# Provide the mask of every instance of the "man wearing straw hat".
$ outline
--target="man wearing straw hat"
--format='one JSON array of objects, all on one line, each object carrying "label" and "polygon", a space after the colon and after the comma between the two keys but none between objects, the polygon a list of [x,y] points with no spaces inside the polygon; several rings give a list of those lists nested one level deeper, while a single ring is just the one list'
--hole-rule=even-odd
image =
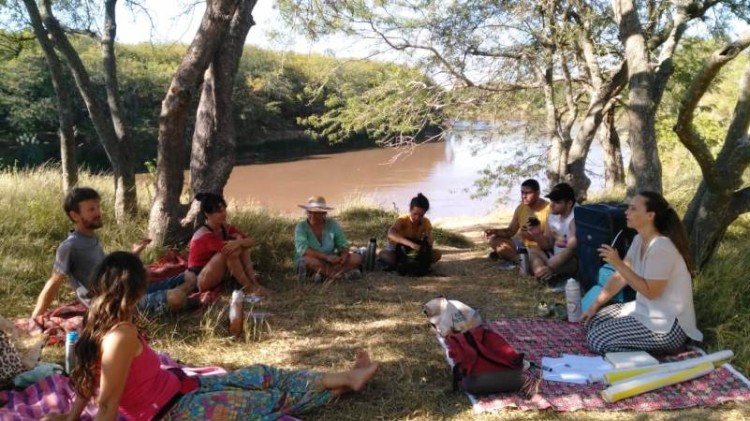
[{"label": "man wearing straw hat", "polygon": [[347,280],[354,280],[362,276],[358,268],[362,262],[362,257],[358,254],[351,254],[349,250],[349,244],[339,224],[335,221],[327,217],[327,213],[334,208],[327,206],[324,196],[311,196],[304,205],[298,205],[306,211],[306,219],[299,222],[295,228],[295,262],[301,280],[311,274],[315,280],[343,278]]}]

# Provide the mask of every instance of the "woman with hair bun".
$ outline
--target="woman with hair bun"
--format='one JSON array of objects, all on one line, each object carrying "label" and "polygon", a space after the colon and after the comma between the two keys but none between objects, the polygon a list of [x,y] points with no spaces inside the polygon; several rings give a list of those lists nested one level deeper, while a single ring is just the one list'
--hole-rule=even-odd
[{"label": "woman with hair bun", "polygon": [[[599,249],[600,256],[616,270],[589,309],[581,316],[587,333],[588,347],[594,352],[602,354],[619,351],[647,351],[659,353],[670,353],[681,349],[689,339],[701,341],[703,337],[696,325],[691,276],[692,267],[686,232],[679,217],[663,196],[655,192],[643,191],[631,200],[626,212],[627,226],[638,231],[623,261],[616,250],[605,243]],[[610,305],[600,309],[605,304],[627,284],[637,292],[635,301],[627,303]]]},{"label": "woman with hair bun", "polygon": [[223,280],[231,276],[240,284],[247,293],[253,293],[261,295],[269,295],[271,291],[260,285],[258,276],[254,269],[249,250],[254,245],[254,241],[246,236],[243,232],[227,222],[227,204],[222,195],[208,192],[196,194],[195,199],[200,202],[200,210],[205,218],[205,223],[195,231],[190,242],[188,262],[188,267],[191,272],[195,273],[198,279],[197,283],[200,291],[210,290],[220,285]]},{"label": "woman with hair bun", "polygon": [[[420,243],[422,238],[426,235],[428,243],[432,246],[434,242],[432,234],[432,226],[430,221],[425,215],[430,207],[429,201],[422,193],[418,193],[418,195],[412,198],[409,205],[409,213],[400,216],[389,229],[387,233],[388,242],[379,254],[379,258],[391,268],[395,267],[396,263],[396,248],[399,244],[410,248],[417,251],[421,248]],[[438,250],[432,249],[431,258],[432,264],[440,260],[441,254]]]}]

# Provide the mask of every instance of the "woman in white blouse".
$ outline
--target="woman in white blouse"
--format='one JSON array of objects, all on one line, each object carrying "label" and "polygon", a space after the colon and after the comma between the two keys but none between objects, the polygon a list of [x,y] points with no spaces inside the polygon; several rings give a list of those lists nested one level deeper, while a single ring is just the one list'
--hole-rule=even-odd
[{"label": "woman in white blouse", "polygon": [[[664,198],[658,193],[644,191],[632,199],[626,212],[627,225],[638,232],[623,261],[615,249],[604,243],[599,249],[600,256],[616,270],[590,308],[583,314],[582,321],[587,332],[588,347],[594,352],[601,354],[608,352],[641,350],[662,353],[673,352],[683,347],[689,338],[700,342],[703,336],[696,326],[691,277],[691,263],[686,232],[679,217]],[[635,301],[622,304],[615,304],[600,308],[626,285],[631,286],[637,293]]]}]

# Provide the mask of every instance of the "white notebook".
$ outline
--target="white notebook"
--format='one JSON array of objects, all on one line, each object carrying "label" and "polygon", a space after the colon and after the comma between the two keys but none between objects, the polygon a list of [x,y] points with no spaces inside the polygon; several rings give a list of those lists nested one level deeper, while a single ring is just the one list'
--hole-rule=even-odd
[{"label": "white notebook", "polygon": [[658,365],[659,361],[645,351],[635,351],[633,352],[610,352],[605,354],[605,360],[612,364],[617,369],[634,368],[647,366]]}]

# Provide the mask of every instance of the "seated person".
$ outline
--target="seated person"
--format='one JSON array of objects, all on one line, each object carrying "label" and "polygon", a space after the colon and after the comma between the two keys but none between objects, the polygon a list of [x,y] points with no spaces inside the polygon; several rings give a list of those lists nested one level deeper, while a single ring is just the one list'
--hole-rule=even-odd
[{"label": "seated person", "polygon": [[71,382],[75,389],[76,398],[69,413],[47,416],[47,420],[78,419],[86,405],[94,399],[98,407],[97,420],[115,420],[119,411],[128,420],[178,420],[210,419],[219,420],[273,419],[310,410],[330,402],[339,395],[362,390],[375,374],[378,367],[365,352],[358,353],[353,369],[344,372],[322,373],[300,370],[287,370],[261,365],[245,367],[225,374],[195,378],[188,378],[180,369],[160,369],[160,360],[134,324],[137,303],[147,288],[145,270],[137,256],[124,252],[115,252],[105,257],[96,271],[91,287],[93,295],[92,304],[84,318],[82,332],[75,349],[77,364],[71,374]]},{"label": "seated person", "polygon": [[194,273],[197,277],[197,284],[200,291],[205,291],[213,289],[231,276],[240,284],[246,293],[253,293],[261,295],[269,295],[270,291],[259,283],[258,276],[254,269],[249,250],[255,243],[242,232],[232,225],[227,223],[227,203],[221,195],[214,193],[199,193],[194,198],[200,202],[200,210],[205,218],[205,224],[196,230],[190,241],[188,261],[188,270]]},{"label": "seated person", "polygon": [[[88,289],[91,275],[95,266],[104,258],[104,252],[95,231],[103,226],[100,208],[100,196],[94,189],[83,187],[78,187],[71,190],[66,196],[64,203],[64,211],[75,227],[68,236],[58,247],[52,274],[39,296],[31,318],[35,319],[44,313],[52,302],[67,276],[70,286],[82,303],[88,305]],[[155,314],[169,311],[174,312],[194,307],[200,302],[188,299],[188,295],[193,292],[197,280],[192,273],[185,272],[169,279],[149,284],[147,292],[137,306],[141,312]],[[133,252],[139,254],[151,240],[146,239],[133,246]]]},{"label": "seated person", "polygon": [[576,251],[577,243],[575,235],[574,210],[576,205],[575,192],[568,183],[558,183],[546,197],[550,199],[549,210],[546,225],[543,230],[532,228],[528,229],[528,233],[540,247],[529,250],[531,272],[539,281],[547,282],[557,275],[571,275],[577,272],[577,260]]},{"label": "seated person", "polygon": [[[409,213],[400,216],[389,229],[387,235],[389,241],[379,254],[379,259],[391,268],[395,267],[397,258],[396,253],[396,247],[400,244],[415,250],[419,251],[421,239],[426,235],[428,243],[432,246],[434,239],[432,235],[432,226],[430,221],[425,215],[429,208],[429,200],[420,193],[410,200]],[[431,262],[434,263],[440,260],[442,256],[441,253],[433,248],[431,251]]]},{"label": "seated person", "polygon": [[[516,208],[510,223],[505,229],[486,229],[484,232],[492,251],[489,256],[493,259],[502,258],[501,269],[512,269],[519,262],[520,258],[517,250],[521,245],[530,250],[538,247],[537,243],[527,234],[526,230],[530,221],[532,225],[540,225],[544,230],[549,209],[547,201],[540,198],[540,185],[535,179],[527,179],[521,185],[521,194],[522,202]],[[515,238],[520,231],[520,238]]]},{"label": "seated person", "polygon": [[358,279],[362,276],[359,268],[362,262],[362,255],[355,253],[350,253],[349,244],[339,224],[332,219],[327,217],[327,213],[334,208],[328,207],[323,196],[314,196],[309,198],[305,204],[298,206],[306,210],[306,218],[296,225],[294,237],[296,267],[300,275],[312,275],[320,280],[324,278],[335,279],[342,277],[348,280]]},{"label": "seated person", "polygon": [[[685,228],[674,210],[660,194],[645,190],[632,199],[626,212],[627,226],[638,231],[623,262],[617,250],[604,243],[599,249],[600,256],[616,270],[591,306],[582,316],[581,320],[587,332],[587,343],[590,350],[600,354],[621,351],[643,351],[661,353],[670,353],[680,350],[689,338],[700,342],[703,336],[696,326],[691,276],[691,261]],[[627,284],[636,291],[636,301],[614,304],[601,308]]]}]

